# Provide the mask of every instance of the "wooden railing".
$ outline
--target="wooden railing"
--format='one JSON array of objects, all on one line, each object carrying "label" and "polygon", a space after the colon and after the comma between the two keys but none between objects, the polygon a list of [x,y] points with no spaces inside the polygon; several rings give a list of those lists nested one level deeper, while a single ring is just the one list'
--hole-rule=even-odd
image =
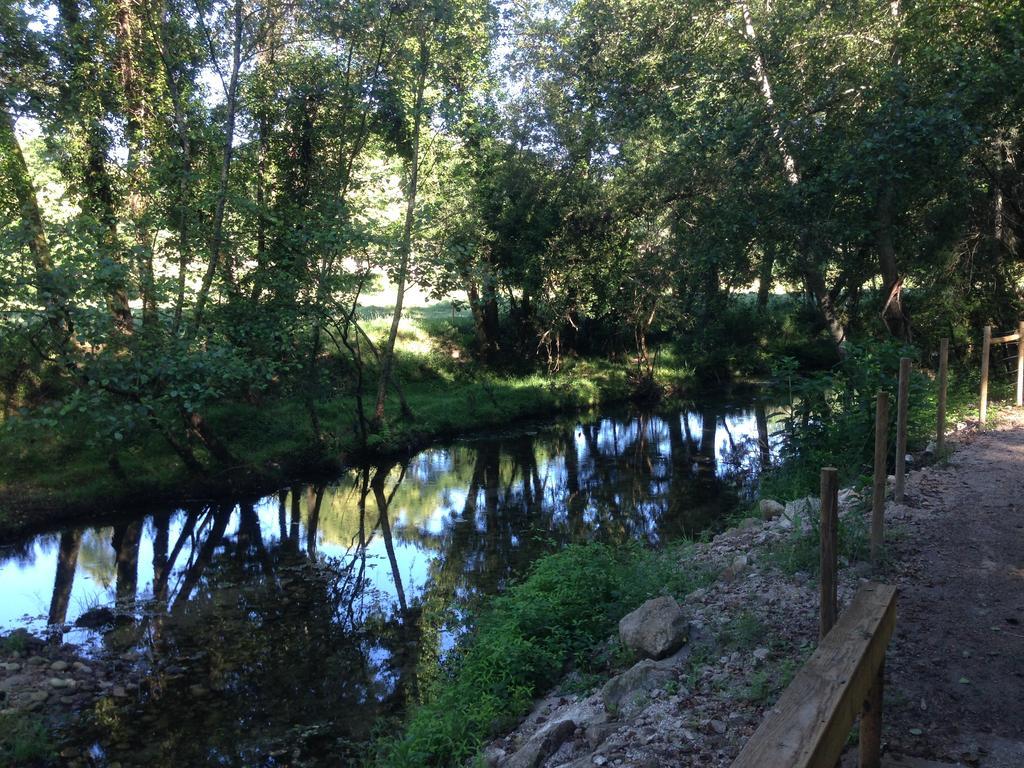
[{"label": "wooden railing", "polygon": [[1017,342],[1017,375],[1016,406],[1024,406],[1024,321],[1020,321],[1018,328],[1018,332],[1000,336],[992,337],[992,326],[984,326],[981,367],[980,402],[979,415],[982,425],[987,421],[988,392],[991,348],[993,344],[1007,344]]},{"label": "wooden railing", "polygon": [[734,762],[731,768],[833,768],[841,756],[854,722],[860,717],[859,764],[861,768],[879,768],[880,757],[885,653],[896,623],[896,588],[870,582],[861,588],[850,605],[785,691]]}]

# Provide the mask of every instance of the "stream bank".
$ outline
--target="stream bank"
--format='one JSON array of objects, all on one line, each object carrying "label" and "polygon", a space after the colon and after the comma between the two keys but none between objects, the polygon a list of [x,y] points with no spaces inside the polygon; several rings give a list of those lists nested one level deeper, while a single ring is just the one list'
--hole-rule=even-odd
[{"label": "stream bank", "polygon": [[[687,643],[665,659],[640,658],[619,668],[617,675],[585,693],[573,692],[570,680],[541,700],[514,731],[488,745],[484,757],[491,768],[662,768],[669,766],[728,768],[816,644],[818,630],[817,535],[810,522],[819,514],[817,498],[782,503],[762,500],[763,519],[749,518],[694,549],[680,568],[703,567],[718,575],[715,583],[680,600],[680,614],[688,622]],[[955,451],[948,465],[926,466],[908,474],[907,504],[887,503],[885,556],[878,572],[867,561],[870,488],[840,491],[840,567],[838,589],[840,606],[848,604],[861,584],[872,579],[900,585],[900,614],[887,668],[886,750],[920,757],[955,761],[944,765],[1014,768],[1024,763],[1024,743],[1019,706],[1001,706],[1007,680],[1019,678],[1020,636],[1014,629],[1024,618],[1024,604],[1005,582],[1021,572],[1022,562],[992,552],[1007,543],[989,535],[964,547],[950,528],[934,528],[938,509],[971,485],[960,476],[987,462],[992,473],[1004,475],[1006,468],[993,464],[993,451],[1009,442],[1017,453],[1024,437],[1024,418],[1002,422],[1010,438],[960,425],[948,440]],[[1014,509],[1015,520],[997,519],[1009,529],[1022,527],[1018,481],[999,480],[995,499],[976,512],[991,521],[998,510]],[[945,585],[980,575],[1004,584],[993,594],[978,593],[979,606]],[[943,637],[964,632],[995,637],[1004,647],[981,648],[981,642],[945,643]],[[957,560],[981,549],[980,567],[973,553],[966,556],[967,567],[936,563],[932,548]],[[652,629],[665,621],[664,609],[652,613]],[[948,522],[963,531],[962,514]],[[618,636],[608,642],[626,642],[622,624]]]}]

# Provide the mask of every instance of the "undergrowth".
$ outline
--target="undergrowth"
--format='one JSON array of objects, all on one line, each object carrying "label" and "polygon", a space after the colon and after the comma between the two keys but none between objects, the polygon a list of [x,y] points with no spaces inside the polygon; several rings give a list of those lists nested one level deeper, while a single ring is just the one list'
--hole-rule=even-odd
[{"label": "undergrowth", "polygon": [[46,727],[39,717],[28,713],[20,713],[8,714],[0,714],[0,765],[15,767],[22,766],[34,766],[46,762],[54,756],[54,746]]},{"label": "undergrowth", "polygon": [[685,544],[655,552],[636,545],[613,547],[595,543],[573,546],[539,561],[523,581],[492,601],[477,615],[473,629],[444,663],[441,675],[423,693],[423,702],[411,712],[402,737],[380,739],[375,750],[376,766],[463,766],[490,737],[511,726],[529,710],[535,697],[555,685],[570,668],[586,674],[601,662],[596,651],[614,629],[620,618],[645,600],[660,594],[683,595],[710,580],[705,572],[679,566],[685,554]]}]

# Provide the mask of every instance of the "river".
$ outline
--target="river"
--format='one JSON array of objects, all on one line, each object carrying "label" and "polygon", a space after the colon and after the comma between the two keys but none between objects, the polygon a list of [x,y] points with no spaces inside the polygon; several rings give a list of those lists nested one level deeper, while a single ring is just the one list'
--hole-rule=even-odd
[{"label": "river", "polygon": [[348,471],[329,484],[296,484],[273,495],[214,504],[199,502],[112,519],[98,509],[95,518],[0,548],[0,632],[20,627],[79,647],[81,654],[129,666],[140,684],[131,694],[79,718],[69,738],[87,747],[97,765],[338,765],[381,729],[392,727],[457,641],[475,604],[523,574],[538,557],[572,542],[641,540],[650,544],[718,529],[738,505],[752,498],[760,470],[771,457],[763,403],[702,402],[697,408],[654,412],[623,410],[556,421],[428,448],[405,461]]}]

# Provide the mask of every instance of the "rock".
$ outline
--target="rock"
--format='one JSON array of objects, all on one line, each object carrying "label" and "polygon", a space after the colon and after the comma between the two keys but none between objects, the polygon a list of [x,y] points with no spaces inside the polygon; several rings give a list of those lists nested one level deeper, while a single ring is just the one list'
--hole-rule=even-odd
[{"label": "rock", "polygon": [[745,570],[749,562],[747,555],[737,555],[734,559],[730,566],[725,569],[720,576],[720,580],[727,584],[733,582],[739,574]]},{"label": "rock", "polygon": [[72,666],[73,670],[79,673],[86,675],[92,674],[92,668],[85,664],[79,661],[75,661]]},{"label": "rock", "polygon": [[72,684],[72,681],[66,679],[53,677],[48,680],[49,685],[54,688],[61,689],[68,687]]},{"label": "rock", "polygon": [[648,601],[634,611],[622,618],[619,623],[619,635],[623,644],[643,657],[657,659],[664,658],[680,648],[687,641],[689,628],[684,612],[671,596],[662,596]]},{"label": "rock", "polygon": [[809,496],[804,498],[788,502],[785,506],[784,513],[784,517],[794,523],[799,519],[807,520],[820,515],[820,498]]},{"label": "rock", "polygon": [[50,669],[55,672],[62,672],[67,670],[70,666],[67,661],[59,660],[54,662],[50,665]]},{"label": "rock", "polygon": [[506,757],[507,753],[499,747],[492,745],[484,749],[483,757],[485,764],[491,768],[497,768]]},{"label": "rock", "polygon": [[598,766],[605,766],[608,762],[608,758],[602,755],[594,755],[591,761],[593,765]]},{"label": "rock", "polygon": [[585,737],[591,749],[596,749],[607,740],[607,738],[620,726],[612,723],[599,723],[587,727],[585,731]]},{"label": "rock", "polygon": [[655,689],[663,689],[668,683],[676,680],[676,672],[650,659],[644,659],[625,672],[610,679],[601,689],[601,697],[607,711],[627,716],[642,708],[650,692]]},{"label": "rock", "polygon": [[742,520],[738,527],[740,531],[741,530],[749,530],[760,526],[761,522],[757,518],[749,517]]},{"label": "rock", "polygon": [[102,607],[97,607],[85,612],[74,621],[74,626],[89,629],[98,630],[116,623],[117,617],[115,613],[110,608]]},{"label": "rock", "polygon": [[0,679],[0,693],[11,693],[33,684],[34,680],[32,676],[23,672],[14,674],[6,678]]},{"label": "rock", "polygon": [[189,691],[190,695],[197,698],[205,696],[208,694],[208,690],[203,686],[199,684],[194,684],[189,687]]},{"label": "rock", "polygon": [[47,661],[44,657],[33,656],[27,660],[26,664],[33,666],[43,665],[47,663]]},{"label": "rock", "polygon": [[713,719],[708,722],[708,726],[710,730],[718,734],[723,734],[726,730],[726,724],[720,720]]},{"label": "rock", "polygon": [[559,749],[564,742],[572,738],[577,726],[571,719],[565,719],[548,724],[537,732],[510,758],[503,764],[503,768],[536,768],[547,758]]},{"label": "rock", "polygon": [[21,669],[22,664],[15,662],[7,662],[5,663],[0,663],[0,667],[3,671],[12,673],[17,672]]},{"label": "rock", "polygon": [[769,649],[761,647],[754,650],[752,654],[755,659],[759,662],[765,661],[769,655]]},{"label": "rock", "polygon": [[843,488],[838,493],[838,502],[841,507],[847,507],[860,501],[862,497],[853,488]]},{"label": "rock", "polygon": [[779,502],[771,499],[762,499],[759,504],[759,509],[764,520],[772,520],[784,514],[785,510],[785,506]]}]

